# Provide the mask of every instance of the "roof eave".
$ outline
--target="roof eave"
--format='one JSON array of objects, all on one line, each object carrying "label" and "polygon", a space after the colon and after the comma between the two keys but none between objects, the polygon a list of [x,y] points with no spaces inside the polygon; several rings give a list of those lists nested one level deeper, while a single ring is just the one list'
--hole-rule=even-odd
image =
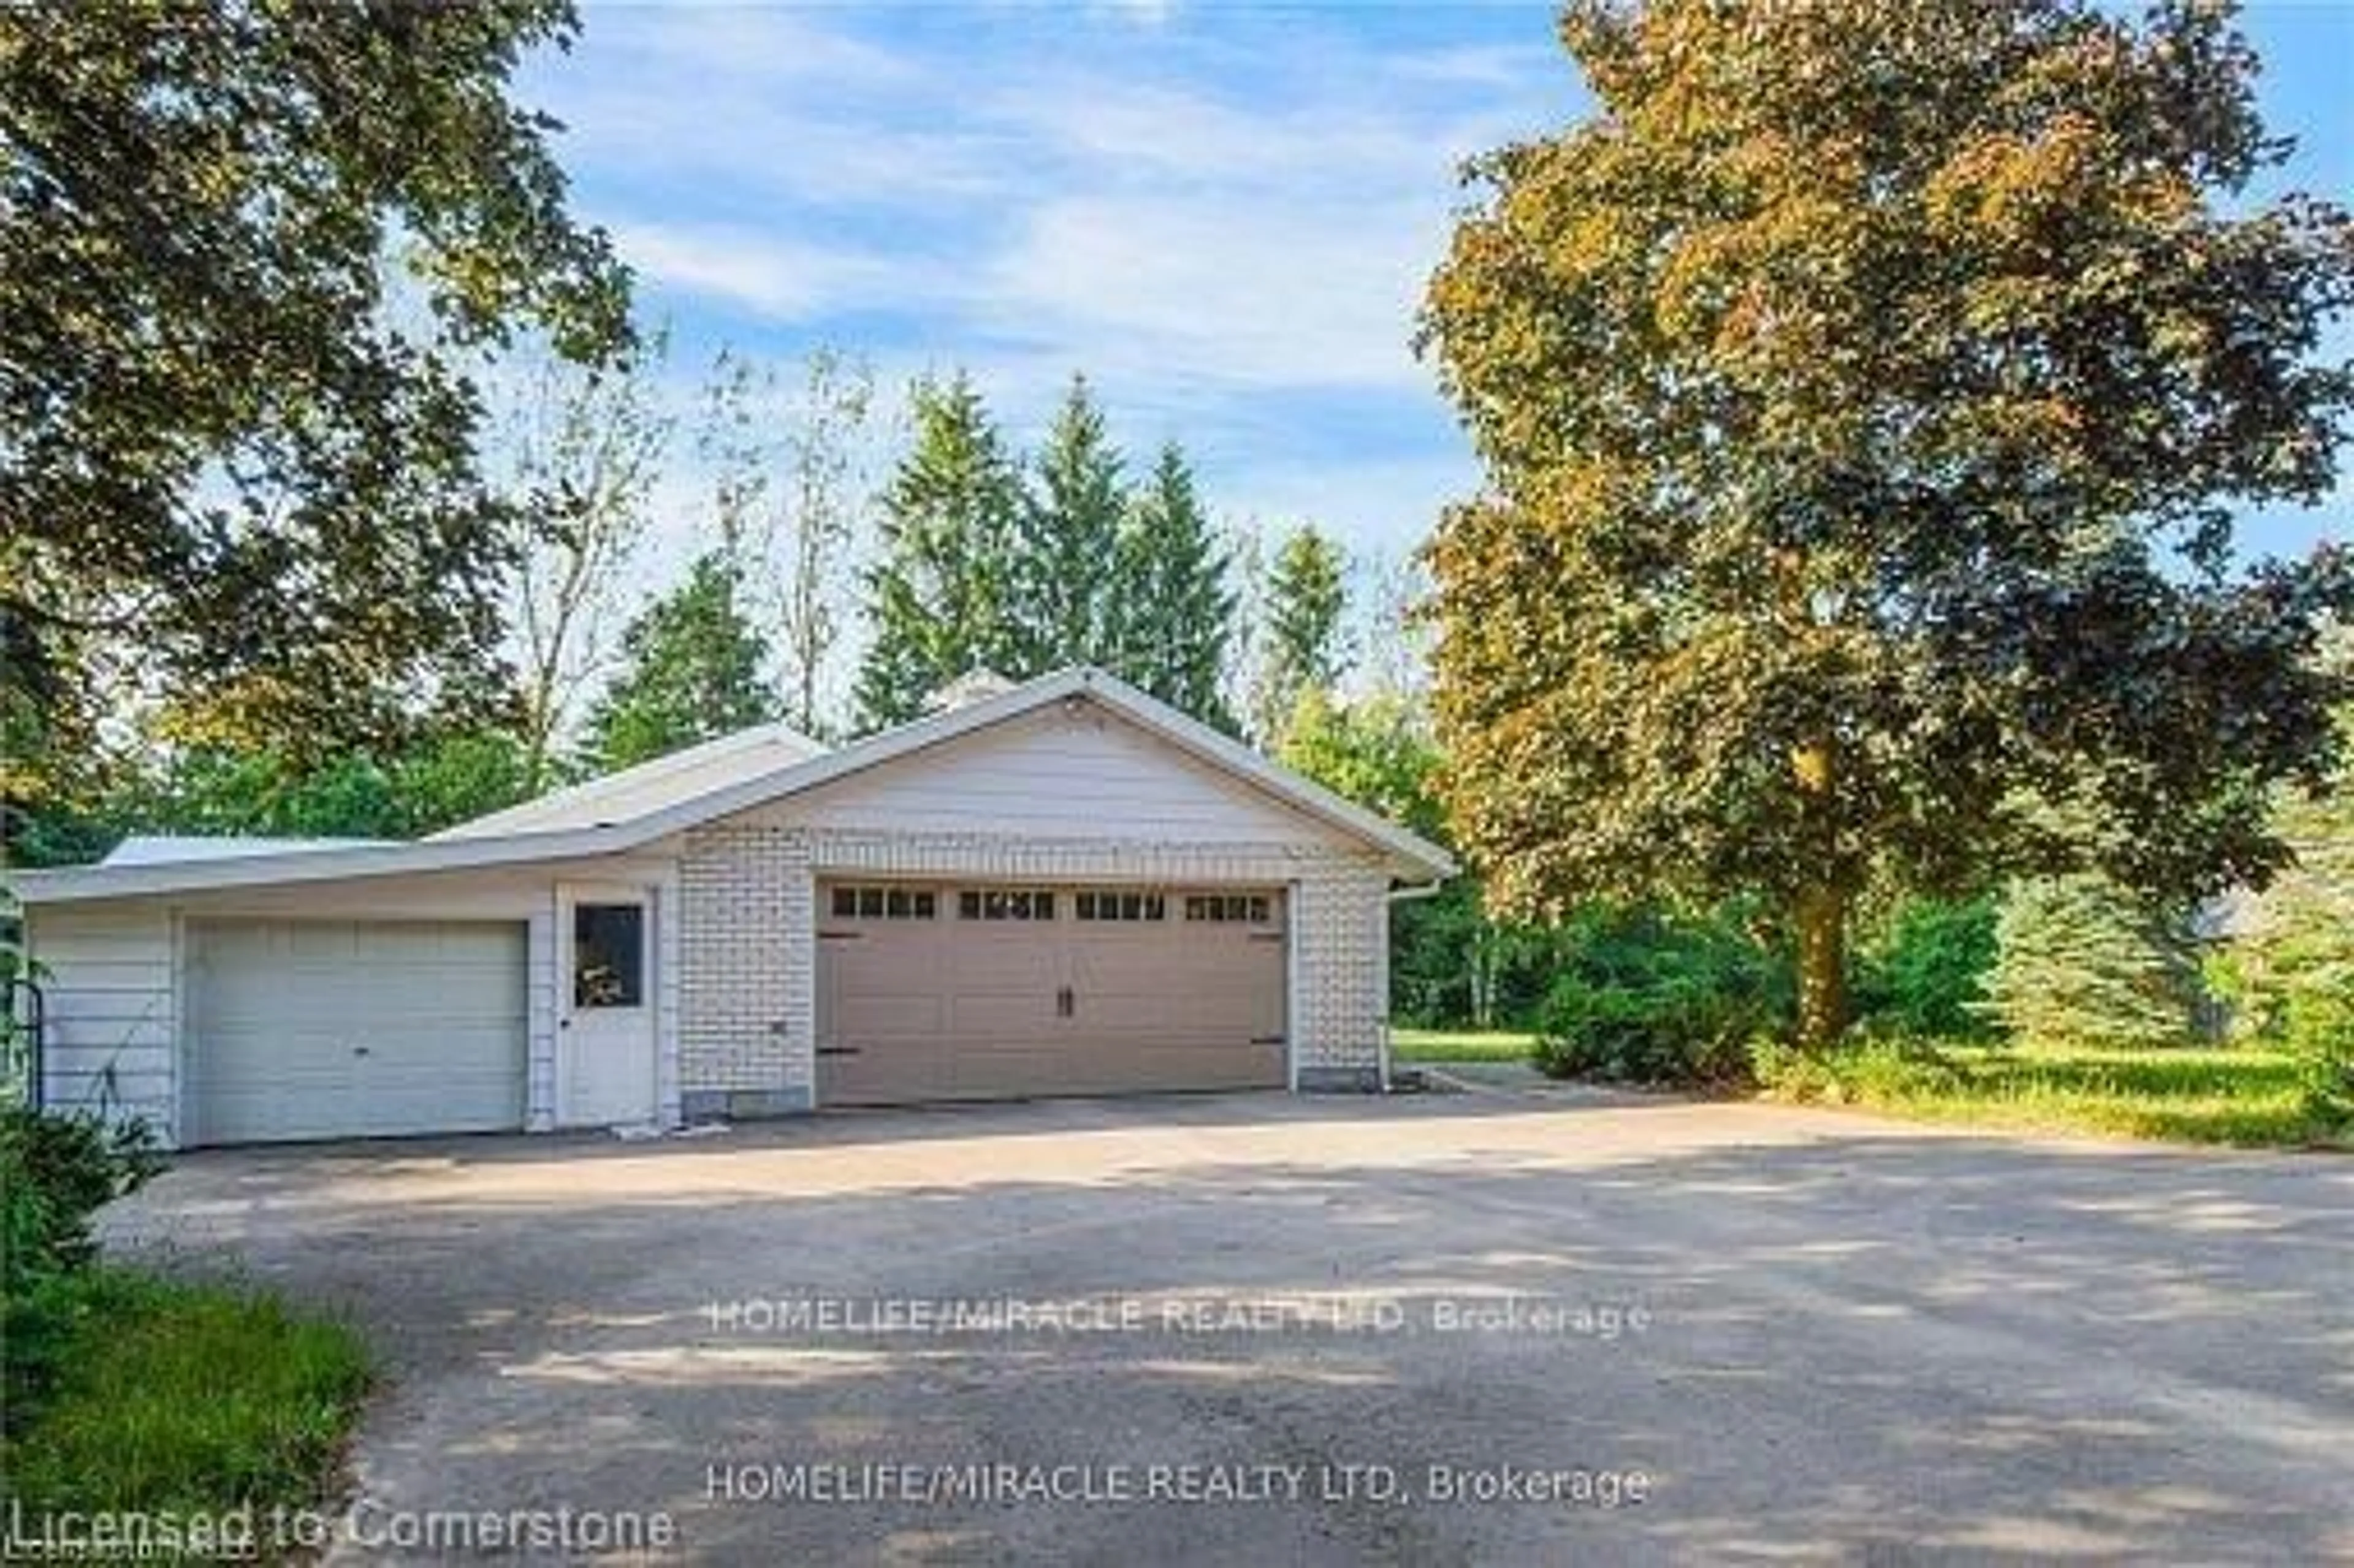
[{"label": "roof eave", "polygon": [[29,907],[265,885],[292,885],[475,869],[600,855],[634,848],[640,842],[618,829],[594,828],[476,839],[436,840],[359,849],[292,852],[147,864],[78,867],[18,873],[14,881],[16,896]]},{"label": "roof eave", "polygon": [[1074,696],[1091,697],[1191,755],[1378,849],[1392,875],[1404,882],[1440,882],[1458,872],[1454,856],[1426,839],[1322,788],[1100,670],[1078,666],[833,751],[826,751],[611,824],[511,833],[439,837],[388,847],[292,853],[139,866],[73,869],[22,874],[16,892],[29,906],[274,884],[294,884],[498,866],[627,853],[695,826],[795,795]]}]

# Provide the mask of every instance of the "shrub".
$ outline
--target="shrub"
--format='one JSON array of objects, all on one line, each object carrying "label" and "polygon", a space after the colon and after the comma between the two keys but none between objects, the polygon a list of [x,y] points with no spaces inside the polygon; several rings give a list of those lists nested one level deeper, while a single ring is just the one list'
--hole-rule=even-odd
[{"label": "shrub", "polygon": [[1539,1014],[1536,1062],[1548,1075],[1663,1086],[1721,1086],[1744,1083],[1749,1075],[1749,1040],[1787,1014],[1788,978],[1761,947],[1725,920],[1678,920],[1655,914],[1597,911],[1580,917]]},{"label": "shrub", "polygon": [[1984,1038],[1994,1032],[1987,1013],[1985,981],[1997,956],[1997,905],[1990,895],[1957,902],[1918,898],[1903,904],[1883,934],[1862,954],[1857,1010],[1865,1018],[1884,1028],[1918,1036],[1956,1039]]},{"label": "shrub", "polygon": [[144,1184],[164,1168],[150,1128],[140,1120],[110,1124],[88,1115],[59,1115],[14,1106],[0,1110],[0,1192],[5,1192],[6,1254],[3,1260],[12,1298],[18,1277],[80,1267],[95,1255],[90,1223],[98,1209]]},{"label": "shrub", "polygon": [[2312,979],[2285,993],[2282,1007],[2281,1035],[2297,1064],[2299,1080],[2308,1109],[2318,1118],[2341,1123],[2354,1122],[2354,970],[2337,975],[2331,984]]},{"label": "shrub", "polygon": [[162,1166],[148,1128],[139,1122],[110,1126],[90,1116],[58,1116],[11,1106],[0,1111],[0,1405],[12,1430],[39,1404],[90,1306],[79,1282],[96,1252],[90,1221],[101,1207],[147,1181]]}]

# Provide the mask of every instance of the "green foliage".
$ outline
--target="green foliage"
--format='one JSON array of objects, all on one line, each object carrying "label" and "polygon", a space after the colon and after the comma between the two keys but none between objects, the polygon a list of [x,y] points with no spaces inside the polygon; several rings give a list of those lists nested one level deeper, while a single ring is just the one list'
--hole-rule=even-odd
[{"label": "green foliage", "polygon": [[1434,1029],[1405,1025],[1392,1029],[1393,1059],[1409,1063],[1524,1063],[1533,1061],[1537,1043],[1533,1034],[1520,1031]]},{"label": "green foliage", "polygon": [[1825,1053],[1761,1044],[1755,1054],[1757,1076],[1776,1098],[1796,1102],[1850,1106],[1938,1122],[2247,1146],[2351,1148],[2345,1125],[2316,1114],[2304,1098],[2297,1064],[2283,1052],[2249,1048],[2173,1048],[2141,1053],[2104,1048],[1941,1046],[1905,1038],[1863,1037]]},{"label": "green foliage", "polygon": [[13,1106],[0,1108],[0,1204],[5,1204],[5,1293],[13,1300],[30,1278],[85,1266],[96,1254],[90,1224],[100,1208],[143,1185],[164,1168],[150,1128],[141,1122],[107,1123],[87,1115],[61,1115]]},{"label": "green foliage", "polygon": [[[2325,791],[2290,796],[2280,804],[2277,821],[2297,854],[2296,863],[2254,901],[2228,952],[2235,998],[2256,1037],[2285,1046],[2297,1057],[2309,1103],[2317,1114],[2354,1123],[2354,775],[2342,771]],[[2341,726],[2354,727],[2354,719],[2341,715]]]},{"label": "green foliage", "polygon": [[1443,815],[1434,790],[1442,758],[1429,734],[1426,720],[1404,696],[1384,694],[1352,705],[1341,703],[1325,686],[1310,686],[1300,691],[1275,755],[1283,765],[1360,805],[1430,836],[1444,833]]},{"label": "green foliage", "polygon": [[[480,355],[523,323],[542,326],[567,358],[595,361],[627,344],[628,276],[600,233],[572,222],[545,118],[511,101],[512,78],[526,51],[568,40],[576,20],[566,0],[451,6],[199,4],[0,8],[0,322],[6,323],[0,361],[0,682],[11,746],[31,736],[61,756],[123,683],[162,697],[187,737],[322,754],[382,737],[421,694],[470,686],[493,650],[506,512],[477,471]],[[21,803],[57,770],[12,768],[7,787]],[[391,309],[396,289],[423,310]]]},{"label": "green foliage", "polygon": [[1560,952],[1560,967],[1538,1016],[1537,1064],[1549,1074],[1634,1084],[1705,1086],[1734,1086],[1747,1080],[1751,1039],[1787,1019],[1790,978],[1770,954],[1730,920],[1681,918],[1656,912],[1595,908],[1575,918]]},{"label": "green foliage", "polygon": [[599,770],[618,769],[774,718],[777,706],[765,677],[767,642],[747,618],[740,601],[739,569],[720,554],[707,554],[694,561],[682,583],[642,611],[622,634],[623,666],[590,710],[586,726],[588,752]]},{"label": "green foliage", "polygon": [[1997,959],[1986,980],[1987,1012],[2015,1040],[2062,1047],[2151,1048],[2189,1044],[2197,987],[2196,961],[2172,923],[2103,877],[2088,874],[2026,879],[2013,885],[2003,899],[1996,927]]},{"label": "green foliage", "polygon": [[1862,977],[1857,1001],[1866,1021],[1915,1036],[1968,1040],[1989,1033],[1992,1024],[1986,1012],[1986,978],[1997,957],[1997,901],[1988,895],[1960,901],[1911,898],[1900,906],[1885,931],[1862,952]]},{"label": "green foliage", "polygon": [[1126,503],[1121,456],[1111,441],[1103,413],[1082,376],[1074,377],[1033,466],[1034,481],[1022,501],[1014,551],[1009,561],[1009,632],[1017,651],[1014,663],[997,672],[1019,679],[1076,663],[1113,664],[1124,595],[1119,574]]},{"label": "green foliage", "polygon": [[[1391,910],[1391,1012],[1400,1021],[1426,1027],[1522,1027],[1533,1022],[1565,941],[1574,947],[1576,938],[1547,927],[1497,920],[1486,908],[1477,876],[1458,874],[1429,896],[1399,902]],[[1443,759],[1431,736],[1427,719],[1409,697],[1394,692],[1344,704],[1323,687],[1304,688],[1282,733],[1278,758],[1284,765],[1352,800],[1444,843],[1447,829],[1436,789]]]},{"label": "green foliage", "polygon": [[[1586,122],[1480,160],[1478,196],[1428,292],[1423,329],[1488,471],[1481,498],[1448,512],[1430,549],[1437,626],[1434,698],[1457,836],[1506,908],[1536,913],[1600,895],[1700,904],[1737,892],[1771,899],[1805,953],[1808,1035],[1820,1045],[1840,1027],[1847,916],[1872,885],[1941,890],[2094,863],[2130,887],[2178,902],[2271,873],[2284,853],[2264,816],[2268,788],[2327,759],[2327,709],[2343,681],[2309,662],[2319,610],[2349,599],[2349,555],[2235,567],[2230,517],[2253,504],[2327,495],[2354,389],[2354,366],[2315,357],[2329,318],[2354,298],[2354,222],[2323,201],[2260,198],[2250,183],[2285,155],[2254,115],[2254,59],[2222,7],[2163,5],[2140,22],[2080,0],[1829,1],[1803,6],[1576,0],[1562,29],[1596,101]],[[2053,833],[2039,808],[2062,804],[2118,829],[2096,844]]]},{"label": "green foliage", "polygon": [[448,734],[396,758],[388,768],[394,812],[389,837],[417,837],[516,804],[535,793],[534,763],[527,744],[510,730],[490,729]]},{"label": "green foliage", "polygon": [[27,1104],[33,1096],[36,1042],[21,994],[21,988],[45,980],[48,973],[29,951],[21,905],[13,890],[0,882],[0,1110]]},{"label": "green foliage", "polygon": [[35,1510],[220,1511],[244,1504],[307,1506],[321,1497],[368,1381],[366,1353],[347,1329],[292,1319],[275,1299],[257,1293],[168,1283],[99,1266],[90,1222],[100,1208],[146,1183],[164,1166],[146,1127],[10,1107],[0,1111],[0,1499]]},{"label": "green foliage", "polygon": [[868,617],[875,631],[854,694],[861,727],[870,730],[919,717],[928,698],[960,677],[982,669],[1018,681],[1081,662],[1098,664],[1204,722],[1230,732],[1236,727],[1220,690],[1222,669],[1236,627],[1228,556],[1219,546],[1182,450],[1171,443],[1140,482],[1125,483],[1122,459],[1084,378],[1076,378],[1034,464],[1032,485],[970,381],[961,378],[916,389],[916,436],[884,495],[883,558],[868,572]]},{"label": "green foliage", "polygon": [[17,846],[21,863],[35,865],[80,863],[97,859],[127,834],[149,832],[204,835],[398,838],[419,836],[527,799],[531,771],[526,743],[511,730],[459,730],[425,735],[381,759],[366,752],[342,753],[309,762],[272,751],[243,751],[217,745],[185,748],[155,761],[150,773],[132,776],[89,811],[47,810],[30,815]]},{"label": "green foliage", "polygon": [[1485,907],[1478,877],[1464,873],[1427,897],[1401,902],[1392,907],[1392,1012],[1402,1021],[1419,1026],[1526,1029],[1533,1024],[1561,952],[1575,938],[1553,927],[1498,919]]},{"label": "green foliage", "polygon": [[297,1317],[268,1292],[170,1281],[113,1269],[98,1269],[47,1281],[26,1308],[41,1324],[36,1342],[9,1341],[9,1426],[5,1445],[5,1497],[27,1510],[218,1515],[246,1506],[257,1512],[316,1506],[327,1494],[372,1376],[366,1348],[347,1325]]},{"label": "green foliage", "polygon": [[1809,1050],[1770,1038],[1759,1038],[1751,1050],[1753,1074],[1760,1086],[1776,1097],[1797,1103],[1873,1106],[1959,1092],[1966,1082],[1951,1057],[1932,1042],[1912,1034],[1868,1033],[1828,1053]]},{"label": "green foliage", "polygon": [[[1392,908],[1391,1012],[1397,1019],[1426,1026],[1467,1024],[1482,1029],[1528,1021],[1547,983],[1553,942],[1548,932],[1500,925],[1487,916],[1476,877],[1455,877],[1432,895],[1399,903]],[[1442,759],[1429,734],[1426,720],[1406,697],[1392,693],[1345,705],[1323,687],[1303,688],[1282,734],[1278,761],[1351,800],[1441,842],[1446,834],[1435,785]]]},{"label": "green foliage", "polygon": [[2341,969],[2329,977],[2317,976],[2290,991],[2284,1007],[2281,1039],[2296,1061],[2306,1104],[2315,1114],[2340,1123],[2354,1124],[2354,972]]},{"label": "green foliage", "polygon": [[1149,476],[1129,494],[1119,535],[1110,668],[1123,679],[1206,724],[1232,734],[1239,728],[1222,691],[1225,662],[1236,634],[1237,599],[1230,582],[1232,565],[1197,494],[1193,476],[1182,450],[1172,443],[1164,446]]},{"label": "green foliage", "polygon": [[867,574],[872,636],[854,689],[859,727],[870,732],[921,717],[927,699],[951,682],[976,670],[1010,671],[1019,652],[1007,614],[1012,590],[1007,573],[1023,507],[1019,467],[970,379],[960,375],[949,382],[918,384],[913,397],[914,440],[883,493],[880,558]]},{"label": "green foliage", "polygon": [[1310,525],[1302,525],[1285,537],[1276,553],[1265,586],[1260,664],[1254,698],[1256,736],[1263,747],[1280,747],[1283,731],[1305,691],[1332,688],[1349,665],[1342,628],[1348,607],[1346,554],[1340,544]]},{"label": "green foliage", "polygon": [[97,1256],[91,1224],[100,1208],[150,1181],[163,1167],[149,1129],[142,1123],[106,1124],[92,1117],[52,1115],[16,1103],[0,1108],[0,1415],[12,1432],[45,1393],[73,1334],[74,1282]]}]

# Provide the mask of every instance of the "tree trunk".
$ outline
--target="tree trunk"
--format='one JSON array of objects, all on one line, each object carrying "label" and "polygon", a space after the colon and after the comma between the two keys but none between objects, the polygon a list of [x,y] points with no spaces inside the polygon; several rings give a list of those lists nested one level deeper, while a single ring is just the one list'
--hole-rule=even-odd
[{"label": "tree trunk", "polygon": [[1834,1044],[1849,1024],[1849,1005],[1845,969],[1845,923],[1847,897],[1843,889],[1826,884],[1801,891],[1796,906],[1798,994],[1798,1033],[1801,1045],[1810,1051],[1826,1049]]},{"label": "tree trunk", "polygon": [[1794,777],[1804,803],[1808,837],[1819,845],[1820,879],[1799,888],[1793,911],[1797,927],[1799,1044],[1808,1051],[1819,1051],[1834,1045],[1848,1025],[1849,1010],[1845,969],[1845,925],[1849,890],[1838,880],[1837,838],[1834,815],[1838,765],[1834,744],[1826,736],[1797,748],[1790,757]]}]

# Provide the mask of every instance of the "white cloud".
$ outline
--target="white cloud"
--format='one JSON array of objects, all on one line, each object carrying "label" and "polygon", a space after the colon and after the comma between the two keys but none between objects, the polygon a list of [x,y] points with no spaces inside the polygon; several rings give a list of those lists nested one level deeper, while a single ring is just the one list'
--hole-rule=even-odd
[{"label": "white cloud", "polygon": [[1092,12],[1150,28],[1158,28],[1166,25],[1180,10],[1178,0],[1093,0],[1088,8]]},{"label": "white cloud", "polygon": [[617,249],[644,280],[686,294],[702,296],[781,322],[810,322],[837,311],[908,296],[922,269],[895,257],[823,247],[767,231],[735,226],[688,222],[622,221],[610,226]]},{"label": "white cloud", "polygon": [[1191,16],[1141,44],[1121,30],[1171,20],[1158,5],[1111,15],[998,10],[951,27],[877,24],[854,10],[591,7],[579,55],[539,68],[533,85],[573,129],[565,145],[588,214],[608,224],[645,281],[649,312],[677,318],[685,341],[729,336],[784,358],[820,340],[870,353],[892,387],[917,369],[970,368],[1016,433],[1034,433],[1073,369],[1087,370],[1133,449],[1184,440],[1221,508],[1324,518],[1403,549],[1469,481],[1469,461],[1408,340],[1426,277],[1444,249],[1461,157],[1537,127],[1564,91],[1562,64],[1533,26],[1532,47],[1409,49],[1376,45],[1339,13],[1225,22]]},{"label": "white cloud", "polygon": [[1116,196],[1083,196],[1044,202],[1028,214],[1020,238],[991,260],[982,294],[987,318],[999,331],[1056,345],[1109,376],[1161,375],[1245,387],[1393,388],[1426,384],[1406,348],[1417,281],[1420,234],[1372,225],[1341,207]]}]

